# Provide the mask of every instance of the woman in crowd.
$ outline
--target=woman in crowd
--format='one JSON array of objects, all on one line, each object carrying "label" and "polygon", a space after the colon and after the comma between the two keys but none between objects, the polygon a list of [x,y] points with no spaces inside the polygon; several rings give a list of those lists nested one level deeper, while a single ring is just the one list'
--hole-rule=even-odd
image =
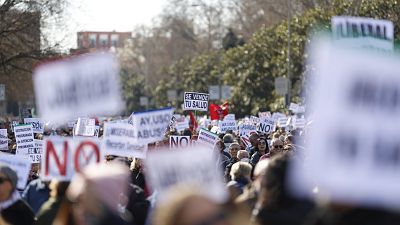
[{"label": "woman in crowd", "polygon": [[250,162],[253,167],[257,164],[261,156],[262,156],[268,153],[269,151],[268,144],[266,139],[262,137],[257,140],[257,144],[255,149],[255,153],[251,156]]}]

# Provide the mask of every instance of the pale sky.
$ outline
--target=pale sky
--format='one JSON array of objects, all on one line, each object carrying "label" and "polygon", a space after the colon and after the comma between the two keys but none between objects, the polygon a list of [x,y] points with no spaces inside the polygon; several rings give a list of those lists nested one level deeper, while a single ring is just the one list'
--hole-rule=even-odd
[{"label": "pale sky", "polygon": [[163,6],[166,4],[167,0],[71,0],[72,6],[69,12],[72,21],[67,21],[68,29],[68,40],[64,41],[66,47],[76,47],[76,31],[133,31],[134,27],[144,24],[149,25],[154,17],[161,13]]}]

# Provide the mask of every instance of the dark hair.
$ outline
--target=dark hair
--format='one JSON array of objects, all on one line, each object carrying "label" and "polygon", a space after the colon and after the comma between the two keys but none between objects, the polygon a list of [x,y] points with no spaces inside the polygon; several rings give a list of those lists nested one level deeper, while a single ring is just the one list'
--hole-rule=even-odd
[{"label": "dark hair", "polygon": [[259,152],[259,150],[258,146],[261,140],[265,141],[266,145],[265,154],[269,153],[270,150],[268,144],[267,139],[263,137],[261,137],[257,139],[257,143],[255,147],[255,151]]},{"label": "dark hair", "polygon": [[192,137],[192,133],[190,129],[189,128],[185,128],[183,132],[183,136],[190,136],[190,139]]}]

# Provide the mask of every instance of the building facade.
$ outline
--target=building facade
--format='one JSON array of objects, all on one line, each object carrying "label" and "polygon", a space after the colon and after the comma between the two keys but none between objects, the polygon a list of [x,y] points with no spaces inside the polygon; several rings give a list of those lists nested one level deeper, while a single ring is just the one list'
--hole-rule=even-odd
[{"label": "building facade", "polygon": [[77,45],[78,49],[89,49],[106,50],[111,48],[112,47],[119,48],[123,47],[126,41],[126,40],[131,39],[133,33],[129,32],[114,32],[116,31],[110,32],[89,31],[85,31],[83,32],[78,32],[77,35]]}]

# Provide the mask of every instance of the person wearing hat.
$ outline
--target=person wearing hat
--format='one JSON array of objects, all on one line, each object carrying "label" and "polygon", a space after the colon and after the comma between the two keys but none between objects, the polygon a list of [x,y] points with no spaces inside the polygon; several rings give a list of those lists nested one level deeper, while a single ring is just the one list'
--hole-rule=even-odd
[{"label": "person wearing hat", "polygon": [[35,220],[35,216],[32,210],[21,198],[16,188],[17,187],[18,177],[15,171],[6,165],[0,163],[0,213],[2,218],[6,223],[16,225],[32,225]]}]

